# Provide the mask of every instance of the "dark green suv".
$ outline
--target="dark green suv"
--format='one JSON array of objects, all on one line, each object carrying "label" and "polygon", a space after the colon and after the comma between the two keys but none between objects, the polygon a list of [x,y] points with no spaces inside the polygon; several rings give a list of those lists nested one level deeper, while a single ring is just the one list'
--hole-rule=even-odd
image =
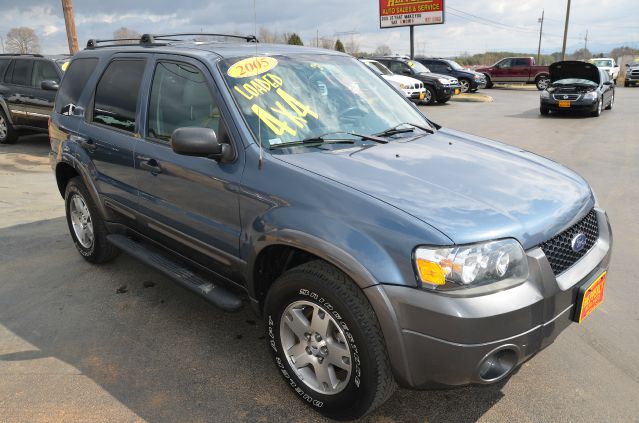
[{"label": "dark green suv", "polygon": [[0,55],[0,144],[7,144],[14,143],[23,131],[47,132],[48,118],[51,114],[57,89],[69,59],[65,56],[50,57],[34,54],[24,54],[20,55]]}]

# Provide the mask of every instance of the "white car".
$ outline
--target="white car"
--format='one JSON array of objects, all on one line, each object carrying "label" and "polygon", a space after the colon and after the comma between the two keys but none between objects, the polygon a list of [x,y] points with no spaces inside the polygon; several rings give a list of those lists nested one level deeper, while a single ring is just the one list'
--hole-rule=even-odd
[{"label": "white car", "polygon": [[402,92],[408,98],[415,101],[422,101],[425,97],[425,88],[423,83],[417,79],[406,76],[395,74],[380,62],[374,60],[362,59],[361,61],[369,67],[376,73],[388,81]]},{"label": "white car", "polygon": [[614,59],[610,58],[593,58],[588,61],[593,64],[602,70],[608,73],[610,79],[617,83],[617,78],[621,69]]}]

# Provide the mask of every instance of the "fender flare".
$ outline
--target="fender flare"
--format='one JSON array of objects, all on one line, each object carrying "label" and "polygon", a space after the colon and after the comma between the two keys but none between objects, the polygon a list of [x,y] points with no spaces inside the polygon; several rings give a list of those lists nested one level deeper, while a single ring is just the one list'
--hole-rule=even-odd
[{"label": "fender flare", "polygon": [[112,220],[111,214],[100,199],[99,193],[89,170],[84,164],[69,151],[67,151],[62,153],[61,159],[57,161],[54,172],[55,171],[56,182],[63,198],[64,198],[64,193],[61,188],[58,179],[58,166],[65,165],[72,167],[80,177],[88,191],[94,204],[98,209],[100,213],[105,220]]}]

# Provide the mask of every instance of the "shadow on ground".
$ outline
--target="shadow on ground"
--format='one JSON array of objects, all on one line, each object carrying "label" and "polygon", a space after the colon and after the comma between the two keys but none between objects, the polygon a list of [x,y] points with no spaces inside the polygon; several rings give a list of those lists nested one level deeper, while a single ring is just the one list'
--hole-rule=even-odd
[{"label": "shadow on ground", "polygon": [[[76,368],[138,416],[150,422],[221,421],[324,421],[319,415],[311,411],[291,393],[276,371],[266,347],[262,322],[248,310],[233,314],[226,314],[123,254],[107,266],[91,266],[77,254],[69,238],[64,217],[0,230],[0,323],[36,348],[30,351],[13,351],[0,355],[0,361],[22,362],[48,357],[58,359]],[[502,398],[501,386],[467,387],[453,390],[421,392],[400,390],[382,408],[365,420],[372,422],[453,421],[458,422],[474,422]],[[86,404],[86,413],[91,413],[91,404]]]}]

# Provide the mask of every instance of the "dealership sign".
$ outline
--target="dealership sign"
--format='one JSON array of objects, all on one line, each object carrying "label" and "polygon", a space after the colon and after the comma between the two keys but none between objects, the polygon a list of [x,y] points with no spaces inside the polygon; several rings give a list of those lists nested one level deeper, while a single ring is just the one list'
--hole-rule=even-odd
[{"label": "dealership sign", "polygon": [[380,28],[385,28],[406,26],[440,24],[444,23],[444,0],[380,0]]}]

